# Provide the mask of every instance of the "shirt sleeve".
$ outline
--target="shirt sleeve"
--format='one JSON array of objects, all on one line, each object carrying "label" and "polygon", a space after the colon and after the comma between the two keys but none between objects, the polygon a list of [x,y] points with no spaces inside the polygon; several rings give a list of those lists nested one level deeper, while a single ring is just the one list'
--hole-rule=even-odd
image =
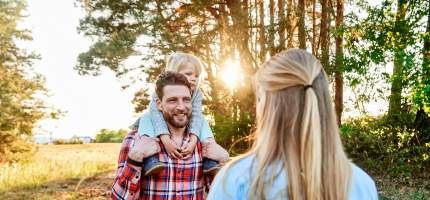
[{"label": "shirt sleeve", "polygon": [[134,142],[133,136],[138,132],[135,130],[129,133],[124,139],[121,148],[118,161],[118,166],[117,170],[116,177],[113,184],[111,194],[111,199],[121,199],[121,200],[125,199],[130,200],[139,199],[141,180],[141,171],[143,166],[138,166],[127,162],[128,154]]},{"label": "shirt sleeve", "polygon": [[206,200],[243,200],[247,199],[245,193],[243,184],[240,184],[237,180],[235,175],[236,174],[231,171],[234,169],[230,169],[227,173],[225,166],[216,176],[212,184]]},{"label": "shirt sleeve", "polygon": [[156,101],[158,98],[156,94],[154,93],[152,96],[152,98],[149,105],[150,111],[150,115],[151,121],[155,130],[155,136],[158,136],[162,134],[167,134],[169,133],[166,121],[164,119],[162,112],[160,111],[159,110],[156,105]]}]

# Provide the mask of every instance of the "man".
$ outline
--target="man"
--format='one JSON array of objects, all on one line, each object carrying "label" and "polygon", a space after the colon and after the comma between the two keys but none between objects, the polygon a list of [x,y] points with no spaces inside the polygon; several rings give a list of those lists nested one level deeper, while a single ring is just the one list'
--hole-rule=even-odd
[{"label": "man", "polygon": [[[159,140],[143,136],[139,136],[136,131],[131,131],[124,140],[121,149],[119,157],[117,173],[112,189],[111,199],[169,199],[198,200],[203,199],[204,192],[208,187],[212,178],[203,174],[202,161],[203,152],[214,152],[206,149],[198,142],[195,150],[191,157],[185,160],[171,158],[167,154],[162,144]],[[186,145],[189,140],[189,135],[187,128],[191,115],[192,109],[191,98],[192,98],[190,85],[185,76],[181,74],[172,72],[166,72],[160,75],[156,83],[157,103],[158,109],[162,112],[169,129],[171,138],[180,146]],[[142,160],[159,152],[159,159],[166,167],[158,174],[154,176],[143,176],[142,172],[143,164]],[[205,155],[213,159],[222,162],[228,159],[228,153],[219,146],[215,151],[225,152],[217,155],[224,155],[221,157],[216,157],[212,155]]]}]

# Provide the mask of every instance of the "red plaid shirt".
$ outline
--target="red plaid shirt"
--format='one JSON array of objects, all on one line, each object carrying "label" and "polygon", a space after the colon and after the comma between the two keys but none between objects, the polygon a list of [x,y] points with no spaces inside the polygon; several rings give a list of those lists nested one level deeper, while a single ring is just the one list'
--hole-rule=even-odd
[{"label": "red plaid shirt", "polygon": [[134,141],[133,137],[138,131],[131,131],[126,137],[123,142],[119,156],[117,173],[112,188],[111,199],[136,199],[143,200],[150,199],[155,200],[170,199],[193,200],[202,200],[204,195],[205,189],[208,189],[212,178],[203,174],[202,161],[202,151],[200,142],[198,142],[192,157],[187,160],[180,160],[172,159],[167,155],[166,150],[160,141],[161,152],[159,154],[159,159],[166,167],[158,176],[142,176],[142,172],[143,166],[136,166],[130,163],[127,163],[128,153]]}]

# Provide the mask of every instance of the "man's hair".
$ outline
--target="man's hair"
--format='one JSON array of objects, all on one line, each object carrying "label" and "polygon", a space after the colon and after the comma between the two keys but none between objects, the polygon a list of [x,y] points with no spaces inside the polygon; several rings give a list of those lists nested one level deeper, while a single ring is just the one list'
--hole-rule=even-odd
[{"label": "man's hair", "polygon": [[155,90],[157,95],[160,100],[162,99],[164,95],[163,92],[163,88],[168,85],[182,85],[187,87],[190,91],[191,94],[191,86],[186,77],[182,74],[176,72],[168,71],[167,71],[162,73],[158,76],[158,78],[156,82]]}]

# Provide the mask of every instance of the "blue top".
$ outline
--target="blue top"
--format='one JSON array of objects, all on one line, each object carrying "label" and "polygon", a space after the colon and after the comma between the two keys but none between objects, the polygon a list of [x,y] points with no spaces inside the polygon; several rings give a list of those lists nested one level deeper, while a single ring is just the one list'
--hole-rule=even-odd
[{"label": "blue top", "polygon": [[[242,200],[248,199],[248,193],[252,180],[253,174],[251,174],[251,166],[253,163],[253,158],[256,156],[247,156],[233,165],[227,172],[225,167],[218,173],[213,182],[208,195],[207,200],[225,200],[229,199]],[[376,187],[374,181],[370,178],[368,174],[354,164],[352,164],[352,177],[348,197],[349,200],[377,200],[378,196]],[[271,187],[267,187],[268,191],[266,193],[268,199],[288,199],[288,192],[286,172],[278,167],[279,174]]]},{"label": "blue top", "polygon": [[[167,134],[169,133],[166,121],[164,119],[162,112],[158,110],[156,105],[157,95],[154,93],[152,96],[149,106],[149,111],[147,111],[132,125],[132,129],[137,128],[139,135],[147,135],[151,137],[156,137],[162,134]],[[203,97],[202,92],[197,88],[193,94],[192,101],[192,116],[189,123],[190,132],[198,136],[201,141],[203,141],[209,138],[213,138],[213,134],[206,119],[204,117],[202,111],[202,103]]]}]

